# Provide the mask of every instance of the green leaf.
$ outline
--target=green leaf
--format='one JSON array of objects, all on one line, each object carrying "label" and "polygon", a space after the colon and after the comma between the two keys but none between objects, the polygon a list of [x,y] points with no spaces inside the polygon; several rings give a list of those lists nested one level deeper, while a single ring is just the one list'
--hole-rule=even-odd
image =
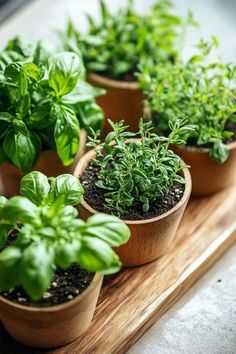
[{"label": "green leaf", "polygon": [[84,127],[88,132],[90,128],[91,128],[95,130],[95,131],[101,128],[102,123],[104,118],[104,115],[102,109],[96,103],[89,101],[85,102],[79,104],[81,105],[77,105],[76,108],[77,109],[81,124],[81,127]]},{"label": "green leaf", "polygon": [[65,52],[59,54],[54,57],[50,66],[49,71],[49,82],[48,80],[49,85],[54,91],[57,96],[63,96],[67,94],[73,90],[77,83],[80,74],[82,69],[82,63],[81,59],[77,54],[70,52]]},{"label": "green leaf", "polygon": [[11,246],[3,250],[0,254],[0,289],[4,291],[10,290],[18,285],[19,285],[19,265],[21,260],[22,254],[21,250],[13,246]]},{"label": "green leaf", "polygon": [[8,200],[6,197],[2,196],[0,196],[0,221],[1,219],[1,214],[4,207]]},{"label": "green leaf", "polygon": [[36,64],[32,63],[27,63],[22,66],[22,70],[26,75],[28,77],[36,81],[38,81],[40,78],[40,71]]},{"label": "green leaf", "polygon": [[0,121],[6,122],[8,123],[12,123],[12,122],[14,118],[12,115],[6,112],[0,112]]},{"label": "green leaf", "polygon": [[86,230],[84,234],[85,235],[93,236],[99,238],[105,242],[112,247],[116,247],[126,243],[129,239],[131,234],[128,226],[121,220],[118,217],[110,215],[100,213],[95,215],[88,218],[86,225]]},{"label": "green leaf", "polygon": [[103,95],[107,92],[105,90],[97,87],[93,87],[93,86],[81,80],[79,80],[75,88],[72,92],[63,97],[62,102],[67,104],[71,104],[74,105],[78,103],[87,101],[92,99],[98,96]]},{"label": "green leaf", "polygon": [[56,255],[55,262],[57,266],[63,269],[67,269],[68,268],[74,263],[77,261],[79,252],[80,252],[81,244],[79,239],[75,239],[70,241],[62,240],[59,241],[56,246]]},{"label": "green leaf", "polygon": [[37,206],[30,201],[26,198],[22,196],[15,196],[11,198],[10,198],[5,205],[2,210],[1,215],[2,220],[7,221],[8,221],[15,224],[16,222],[26,223],[28,222],[34,224],[36,223],[39,215]]},{"label": "green leaf", "polygon": [[40,299],[49,286],[52,279],[53,272],[54,268],[54,253],[53,249],[48,246],[44,243],[33,243],[24,250],[20,265],[19,272],[20,278],[20,282],[26,292],[32,299],[36,301]]},{"label": "green leaf", "polygon": [[95,237],[84,237],[82,240],[81,250],[78,256],[78,261],[81,266],[85,269],[92,272],[97,272],[97,271],[101,272],[105,274],[112,274],[120,270],[121,266],[121,261],[120,263],[119,258],[109,245],[104,241]]},{"label": "green leaf", "polygon": [[62,197],[65,205],[76,205],[80,203],[83,196],[84,189],[83,188],[78,178],[77,178],[72,175],[68,174],[64,174],[52,179],[51,186],[50,197],[49,197],[52,202],[56,200],[57,198]]},{"label": "green leaf", "polygon": [[221,140],[217,140],[214,144],[210,151],[210,154],[209,154],[211,158],[219,162],[220,163],[224,163],[227,159],[229,155],[229,151],[227,147]]},{"label": "green leaf", "polygon": [[0,222],[0,249],[6,246],[6,244],[9,232],[12,230],[13,226],[9,224],[1,224]]},{"label": "green leaf", "polygon": [[42,205],[48,196],[50,189],[50,184],[49,184],[47,176],[46,176],[42,173],[37,171],[33,171],[22,178],[20,186],[20,194],[23,196],[27,198],[35,204],[39,206]]},{"label": "green leaf", "polygon": [[56,149],[59,156],[64,165],[67,166],[73,162],[75,157],[78,152],[79,148],[80,134],[80,126],[74,112],[66,106],[62,106],[56,105],[54,107],[54,111],[53,115],[56,116],[56,122],[54,132],[54,136],[56,144]]},{"label": "green leaf", "polygon": [[13,130],[10,130],[4,139],[3,144],[3,148],[6,155],[22,172],[26,173],[30,171],[36,161],[41,148],[41,143],[37,135],[32,132],[27,134],[23,134],[20,130],[15,134]]}]

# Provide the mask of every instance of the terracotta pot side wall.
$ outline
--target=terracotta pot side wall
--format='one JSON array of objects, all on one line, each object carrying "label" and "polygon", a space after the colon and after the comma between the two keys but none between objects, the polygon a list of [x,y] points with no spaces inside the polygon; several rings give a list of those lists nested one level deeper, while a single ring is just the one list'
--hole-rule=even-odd
[{"label": "terracotta pot side wall", "polygon": [[[83,155],[85,150],[85,146],[87,138],[86,132],[82,129],[81,134],[80,148],[78,153],[75,158],[74,162],[69,166],[63,166],[57,154],[53,151],[43,151],[40,155],[35,165],[32,169],[34,171],[39,171],[50,177],[54,176],[54,177],[64,173],[73,173],[74,169],[77,164],[79,160]],[[13,165],[8,163],[3,163],[0,167],[0,194],[10,197],[19,194],[20,181],[23,175],[19,169]]]},{"label": "terracotta pot side wall", "polygon": [[[104,135],[111,130],[110,126],[107,121],[108,118],[114,122],[118,122],[121,120],[125,120],[125,124],[129,125],[131,131],[137,131],[139,119],[143,116],[143,104],[144,96],[142,92],[138,87],[134,88],[134,83],[131,84],[129,89],[129,82],[124,85],[118,83],[114,80],[109,80],[101,77],[95,74],[90,74],[87,79],[89,83],[95,86],[103,88],[107,91],[106,95],[97,98],[97,103],[101,106],[104,111],[106,118],[104,124]],[[113,81],[117,84],[115,86],[111,86],[112,81]]]},{"label": "terracotta pot side wall", "polygon": [[184,160],[186,164],[190,165],[190,171],[192,178],[192,185],[193,183],[192,192],[193,195],[206,195],[214,193],[224,189],[236,183],[236,143],[233,143],[230,149],[230,153],[228,158],[225,163],[221,164],[213,160],[209,157],[208,152],[201,152],[196,149],[188,149],[184,147],[174,146],[173,149]]},{"label": "terracotta pot side wall", "polygon": [[82,292],[82,295],[73,300],[69,303],[65,303],[65,306],[61,305],[59,310],[55,310],[54,307],[43,309],[20,307],[20,308],[2,302],[0,296],[0,314],[2,322],[8,333],[19,342],[32,347],[47,348],[60,346],[71,342],[80,336],[83,332],[87,330],[92,320],[101,287],[103,276],[98,273],[90,285],[86,290],[86,297]]}]

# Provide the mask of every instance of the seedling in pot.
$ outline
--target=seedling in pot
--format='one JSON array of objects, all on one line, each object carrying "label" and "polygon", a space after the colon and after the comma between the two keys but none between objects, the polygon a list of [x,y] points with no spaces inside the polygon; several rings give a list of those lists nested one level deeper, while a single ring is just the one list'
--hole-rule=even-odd
[{"label": "seedling in pot", "polygon": [[21,195],[13,197],[8,200],[4,197],[0,197],[0,246],[2,250],[0,254],[0,288],[2,293],[19,287],[23,288],[26,294],[34,301],[40,300],[52,281],[56,269],[68,269],[72,266],[78,264],[89,272],[98,272],[109,274],[119,271],[121,264],[118,257],[111,248],[125,243],[129,239],[130,233],[129,228],[117,217],[104,214],[98,214],[91,217],[85,222],[78,218],[78,213],[74,205],[79,204],[83,195],[83,188],[77,178],[66,174],[53,178],[48,178],[40,172],[31,172],[22,179],[21,186]]},{"label": "seedling in pot", "polygon": [[41,43],[26,42],[19,38],[9,42],[5,50],[0,53],[0,124],[1,128],[0,139],[0,163],[9,162],[15,165],[24,173],[29,172],[34,165],[41,151],[50,149],[56,151],[64,166],[71,165],[79,149],[80,133],[80,127],[88,129],[88,127],[99,128],[103,117],[100,107],[96,105],[94,97],[104,92],[94,88],[84,81],[84,69],[80,55],[71,52],[51,53],[45,51]]},{"label": "seedling in pot", "polygon": [[[175,154],[170,149],[170,144],[182,144],[185,142],[183,138],[187,132],[191,131],[195,128],[190,125],[186,125],[184,120],[173,117],[169,124],[171,132],[168,137],[160,136],[154,133],[150,122],[145,122],[141,119],[139,125],[139,132],[135,133],[129,132],[123,121],[115,124],[109,121],[113,131],[106,136],[104,144],[98,139],[99,133],[93,133],[93,139],[91,136],[88,145],[96,150],[96,159],[92,159],[92,164],[97,167],[99,171],[97,176],[96,187],[104,192],[104,205],[110,212],[123,217],[130,212],[131,208],[142,208],[143,215],[148,212],[152,203],[159,198],[165,197],[168,193],[175,183],[185,184],[185,180],[181,175],[180,171],[186,167],[181,162],[180,157]],[[138,136],[140,139],[133,139]]]},{"label": "seedling in pot", "polygon": [[224,64],[219,61],[214,62],[210,61],[208,57],[212,52],[213,47],[218,45],[217,41],[214,37],[211,42],[200,41],[198,45],[199,53],[195,54],[186,62],[179,61],[174,64],[167,62],[161,65],[154,66],[150,65],[143,66],[139,78],[140,83],[147,97],[147,102],[153,121],[159,132],[165,135],[169,133],[169,120],[173,114],[183,114],[187,120],[187,124],[194,124],[196,128],[186,132],[185,137],[188,145],[208,148],[210,157],[219,163],[223,163],[228,159],[229,151],[227,144],[235,140],[236,136],[236,103],[235,99],[236,95],[236,66],[232,64]]}]

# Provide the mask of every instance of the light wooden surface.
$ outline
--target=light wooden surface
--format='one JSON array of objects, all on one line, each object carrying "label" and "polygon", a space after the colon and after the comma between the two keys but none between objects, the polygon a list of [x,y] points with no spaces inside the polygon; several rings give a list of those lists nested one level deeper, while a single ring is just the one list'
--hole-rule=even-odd
[{"label": "light wooden surface", "polygon": [[95,354],[125,353],[140,336],[169,308],[186,292],[191,286],[236,240],[236,187],[209,197],[192,200],[187,209],[180,227],[176,241],[169,253],[158,260],[145,266],[131,269],[125,269],[118,275],[106,278],[92,325],[86,334],[76,341],[65,347],[47,351],[28,349],[17,344],[8,337],[0,326],[0,354],[84,354],[97,353]]}]

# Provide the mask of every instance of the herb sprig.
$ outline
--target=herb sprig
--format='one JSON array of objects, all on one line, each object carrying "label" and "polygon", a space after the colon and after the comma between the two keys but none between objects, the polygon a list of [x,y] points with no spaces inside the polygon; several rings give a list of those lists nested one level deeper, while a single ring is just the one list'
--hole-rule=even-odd
[{"label": "herb sprig", "polygon": [[[104,144],[98,138],[99,134],[93,132],[93,137],[89,138],[88,146],[94,148],[96,152],[96,158],[92,162],[100,169],[96,185],[104,191],[105,201],[105,206],[114,213],[120,216],[127,214],[130,208],[137,203],[141,203],[145,214],[149,209],[150,203],[156,199],[165,196],[173,184],[177,182],[183,184],[186,182],[179,172],[186,166],[182,166],[180,158],[170,150],[170,144],[184,144],[183,136],[188,132],[193,130],[194,126],[186,125],[184,120],[173,118],[169,123],[171,132],[169,137],[159,136],[152,131],[151,122],[146,123],[141,119],[139,125],[139,131],[137,134],[128,131],[123,121],[117,123],[109,122],[113,131],[107,135]],[[139,136],[140,140],[133,140],[135,136]]]}]

